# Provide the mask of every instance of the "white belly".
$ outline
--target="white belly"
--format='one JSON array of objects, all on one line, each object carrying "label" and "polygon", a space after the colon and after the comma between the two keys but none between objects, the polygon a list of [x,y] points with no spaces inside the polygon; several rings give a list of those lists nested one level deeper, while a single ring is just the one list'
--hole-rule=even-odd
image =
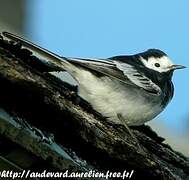
[{"label": "white belly", "polygon": [[161,102],[159,100],[158,96],[150,95],[146,92],[140,89],[132,88],[128,85],[122,84],[116,80],[112,80],[112,79],[103,77],[101,81],[90,73],[85,72],[88,74],[82,74],[85,76],[79,78],[80,82],[79,83],[79,95],[89,102],[93,107],[96,110],[113,122],[113,123],[122,124],[117,117],[117,114],[121,114],[125,120],[128,125],[140,125],[152,119],[156,116],[163,110],[161,106]]},{"label": "white belly", "polygon": [[160,99],[157,95],[152,95],[144,91],[119,82],[119,81],[115,79],[113,80],[107,77],[103,77],[99,80],[96,76],[85,70],[81,71],[76,68],[74,72],[72,66],[72,71],[73,72],[69,71],[71,75],[75,78],[79,85],[79,95],[91,104],[95,110],[102,114],[103,116],[108,118],[112,122],[118,124],[122,124],[122,122],[117,118],[117,114],[121,114],[124,119],[128,125],[139,125],[143,124],[148,121],[151,120],[160,113],[163,109],[159,100]]}]

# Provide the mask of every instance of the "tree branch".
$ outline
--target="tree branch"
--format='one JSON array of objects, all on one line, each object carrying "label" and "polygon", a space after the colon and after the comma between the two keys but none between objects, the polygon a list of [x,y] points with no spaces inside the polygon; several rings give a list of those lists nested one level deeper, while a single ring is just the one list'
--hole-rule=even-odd
[{"label": "tree branch", "polygon": [[[163,138],[159,137],[147,126],[143,126],[131,129],[145,151],[140,152],[130,138],[123,126],[114,125],[107,122],[105,118],[93,110],[91,106],[77,95],[76,88],[62,81],[46,72],[53,69],[58,70],[54,67],[49,66],[38,58],[32,55],[30,51],[22,48],[19,44],[13,43],[0,39],[0,80],[1,84],[0,97],[0,107],[7,111],[10,115],[24,119],[32,125],[40,129],[54,134],[55,140],[66,152],[70,157],[71,161],[76,169],[84,170],[92,167],[101,171],[121,171],[134,169],[134,173],[135,177],[147,177],[161,179],[184,179],[189,176],[189,160],[181,154],[176,152],[169,146],[162,142]],[[37,145],[35,140],[28,143],[25,142],[31,137],[28,134],[23,141],[20,135],[18,139],[13,132],[19,133],[21,129],[10,126],[10,131],[6,131],[7,127],[0,119],[0,131],[2,135],[7,137],[43,159],[52,158],[52,166],[61,169],[65,167],[69,169],[69,165],[64,167],[64,159],[58,159],[62,155],[53,154],[51,150],[46,151],[46,146],[42,143]],[[81,162],[87,162],[84,168],[76,162],[79,158]],[[77,160],[73,157],[76,152]],[[13,130],[15,128],[18,130]]]}]

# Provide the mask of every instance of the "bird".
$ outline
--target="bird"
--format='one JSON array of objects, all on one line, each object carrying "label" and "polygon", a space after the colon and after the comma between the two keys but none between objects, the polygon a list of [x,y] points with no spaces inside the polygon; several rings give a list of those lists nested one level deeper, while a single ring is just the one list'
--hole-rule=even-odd
[{"label": "bird", "polygon": [[121,55],[108,58],[84,58],[62,57],[27,40],[11,33],[7,32],[1,33],[7,38],[17,42],[21,42],[23,46],[29,48],[49,60],[49,62],[58,67],[63,71],[67,72],[75,79],[78,84],[78,94],[84,99],[91,104],[94,109],[107,119],[107,121],[116,124],[124,124],[128,130],[128,126],[139,126],[153,119],[162,112],[172,99],[174,92],[174,88],[172,80],[174,70],[186,68],[182,65],[174,64],[166,53],[158,49],[149,49],[143,52],[131,55]]}]

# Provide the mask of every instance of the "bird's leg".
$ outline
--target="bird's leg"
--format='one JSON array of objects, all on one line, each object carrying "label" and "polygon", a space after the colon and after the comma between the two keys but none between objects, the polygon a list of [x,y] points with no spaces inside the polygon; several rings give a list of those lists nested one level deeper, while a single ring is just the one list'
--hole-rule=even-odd
[{"label": "bird's leg", "polygon": [[137,146],[139,150],[139,151],[144,152],[144,149],[140,146],[139,142],[135,136],[131,131],[126,122],[122,115],[118,113],[117,115],[118,119],[122,122],[126,130],[134,141],[134,142]]}]

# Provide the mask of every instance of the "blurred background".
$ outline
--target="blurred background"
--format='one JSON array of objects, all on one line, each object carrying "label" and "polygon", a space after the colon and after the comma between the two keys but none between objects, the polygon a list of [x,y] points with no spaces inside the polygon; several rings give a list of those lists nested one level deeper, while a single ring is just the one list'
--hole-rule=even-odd
[{"label": "blurred background", "polygon": [[[129,1],[119,0],[115,1],[111,0],[97,0],[93,1],[83,0],[77,1],[71,0],[67,1],[63,0],[48,1],[42,0],[18,0],[14,1],[10,0],[0,0],[0,31],[9,31],[21,35],[30,40],[60,55],[75,57],[96,57],[104,58],[116,55],[133,54],[143,51],[149,48],[158,48],[166,52],[175,63],[184,65],[189,67],[189,22],[188,24],[189,13],[188,9],[189,5],[189,1],[185,0],[181,1],[162,0],[156,1],[147,0],[139,1],[135,0]],[[159,115],[156,119],[148,123],[153,129],[157,131],[159,135],[164,137],[169,144],[175,149],[189,156],[189,97],[188,93],[189,83],[188,79],[189,75],[189,69],[185,69],[176,72],[173,79],[175,87],[175,94],[173,99],[164,112]]]}]

